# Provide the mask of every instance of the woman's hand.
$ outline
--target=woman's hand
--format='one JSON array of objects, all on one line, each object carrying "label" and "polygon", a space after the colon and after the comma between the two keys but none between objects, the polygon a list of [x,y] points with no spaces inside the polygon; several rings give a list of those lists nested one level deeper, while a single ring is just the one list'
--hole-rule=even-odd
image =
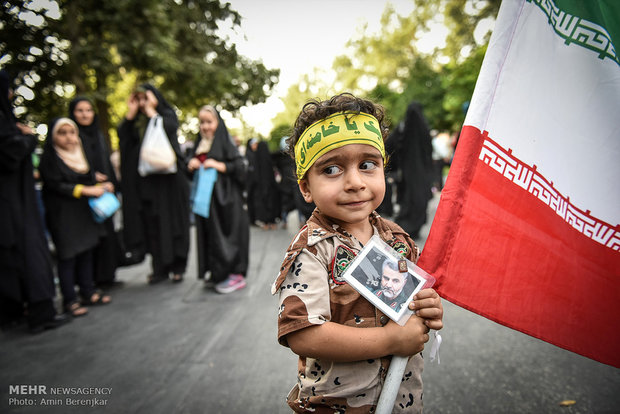
[{"label": "woman's hand", "polygon": [[110,182],[106,182],[108,181],[101,183],[101,185],[104,189],[106,191],[112,193],[114,192],[114,185]]},{"label": "woman's hand", "polygon": [[105,190],[103,186],[99,185],[94,185],[96,186],[84,186],[82,189],[81,195],[83,196],[92,197],[99,197],[104,194],[106,190]]},{"label": "woman's hand", "polygon": [[200,161],[196,158],[192,158],[189,162],[188,165],[188,170],[191,172],[197,170],[200,166],[201,165]]},{"label": "woman's hand", "polygon": [[95,175],[96,182],[101,183],[107,181],[108,179],[107,175],[97,171],[96,170]]},{"label": "woman's hand", "polygon": [[203,165],[205,169],[209,168],[213,168],[217,170],[217,171],[221,173],[225,173],[226,171],[226,164],[222,162],[216,160],[212,158],[207,158],[203,163]]},{"label": "woman's hand", "polygon": [[17,122],[16,125],[22,134],[27,135],[34,135],[34,130],[30,127],[19,122]]},{"label": "woman's hand", "polygon": [[440,297],[434,289],[430,288],[420,290],[414,297],[412,302],[408,305],[410,310],[414,310],[416,315],[424,319],[425,325],[431,329],[439,330],[443,328],[443,324],[442,320],[443,316],[443,308]]}]

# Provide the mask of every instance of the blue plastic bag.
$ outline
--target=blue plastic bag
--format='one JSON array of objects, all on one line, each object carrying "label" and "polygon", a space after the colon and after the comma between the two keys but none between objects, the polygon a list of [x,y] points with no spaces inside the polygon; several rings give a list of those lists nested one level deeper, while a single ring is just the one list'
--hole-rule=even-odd
[{"label": "blue plastic bag", "polygon": [[213,168],[204,169],[201,165],[199,170],[195,172],[192,190],[192,197],[193,204],[192,209],[193,213],[202,217],[207,218],[209,217],[211,201],[214,185],[217,179],[217,171]]},{"label": "blue plastic bag", "polygon": [[102,196],[95,198],[89,198],[88,202],[93,214],[94,219],[97,223],[101,223],[114,214],[120,207],[120,203],[116,196],[112,193],[106,191]]}]

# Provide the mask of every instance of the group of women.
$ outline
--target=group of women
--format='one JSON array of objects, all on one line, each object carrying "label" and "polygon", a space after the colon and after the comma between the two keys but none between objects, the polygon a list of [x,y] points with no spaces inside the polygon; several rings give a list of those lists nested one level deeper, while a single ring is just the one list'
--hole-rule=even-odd
[{"label": "group of women", "polygon": [[[125,247],[132,252],[149,252],[152,259],[152,273],[148,277],[148,282],[153,284],[172,278],[173,283],[182,281],[186,269],[189,246],[189,181],[200,168],[217,170],[217,179],[213,188],[208,217],[196,216],[198,256],[198,278],[203,279],[210,272],[209,282],[214,284],[215,290],[221,293],[228,293],[244,287],[249,255],[249,223],[243,200],[243,185],[247,171],[246,165],[231,138],[224,122],[215,108],[211,106],[203,106],[198,113],[200,127],[190,159],[185,158],[177,140],[178,119],[174,110],[157,89],[149,84],[143,84],[129,98],[127,115],[118,128],[120,145],[124,227],[123,231]],[[138,167],[142,142],[150,119],[160,116],[163,120],[163,126],[176,158],[176,172],[141,175]]]},{"label": "group of women", "polygon": [[[82,96],[71,101],[68,116],[55,119],[49,125],[39,169],[43,187],[42,196],[45,213],[43,221],[37,209],[31,157],[38,140],[31,129],[17,121],[12,111],[10,81],[6,73],[0,72],[0,98],[2,114],[0,123],[0,216],[3,222],[0,240],[0,266],[5,274],[0,279],[0,323],[4,328],[26,316],[32,331],[38,332],[64,324],[67,315],[80,316],[88,314],[88,306],[111,303],[111,298],[97,287],[113,284],[121,250],[112,217],[101,223],[94,220],[88,200],[108,192],[117,194],[122,201],[123,230],[122,235],[123,249],[141,258],[148,252],[151,256],[152,273],[146,279],[151,284],[167,280],[181,282],[186,270],[189,247],[190,209],[190,181],[199,168],[214,168],[218,175],[213,190],[208,218],[196,216],[199,279],[211,273],[209,280],[219,293],[227,293],[244,287],[248,264],[249,222],[243,201],[242,189],[247,170],[246,164],[231,139],[224,123],[216,109],[208,105],[199,110],[200,128],[190,160],[183,155],[177,139],[178,120],[175,111],[156,88],[149,84],[140,85],[129,97],[127,115],[118,127],[122,180],[117,179],[92,102]],[[177,159],[175,171],[139,173],[142,144],[150,119],[161,116],[166,135]],[[44,222],[55,247],[57,272],[64,314],[58,314],[52,304],[55,293],[53,265],[44,230]]]}]

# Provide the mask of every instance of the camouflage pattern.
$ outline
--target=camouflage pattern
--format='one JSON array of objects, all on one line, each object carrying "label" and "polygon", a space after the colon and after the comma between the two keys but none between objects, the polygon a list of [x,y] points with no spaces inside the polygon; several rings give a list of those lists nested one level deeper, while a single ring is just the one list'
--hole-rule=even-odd
[{"label": "camouflage pattern", "polygon": [[[278,276],[272,287],[272,294],[279,294],[278,341],[287,347],[286,334],[329,321],[360,328],[382,326],[387,323],[388,318],[341,278],[342,273],[363,247],[357,239],[315,210],[311,217],[292,242],[287,251]],[[299,357],[297,383],[287,397],[288,404],[297,413],[374,413],[390,362],[391,357],[348,363],[342,363],[305,357]],[[393,413],[420,413],[422,409],[422,380],[423,361],[420,353],[409,359],[394,408]],[[408,259],[415,263],[419,255],[419,250],[411,238],[397,225],[373,213],[370,218],[376,234],[389,244],[405,254]]]}]

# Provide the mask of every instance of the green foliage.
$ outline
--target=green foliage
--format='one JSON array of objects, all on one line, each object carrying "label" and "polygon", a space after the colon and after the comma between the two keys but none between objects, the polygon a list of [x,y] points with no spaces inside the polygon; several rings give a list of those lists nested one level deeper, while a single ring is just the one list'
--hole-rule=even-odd
[{"label": "green foliage", "polygon": [[[403,119],[410,101],[420,102],[431,129],[458,131],[464,119],[463,105],[471,98],[490,33],[480,30],[484,35],[477,40],[474,34],[477,27],[484,29],[483,23],[493,21],[499,9],[500,0],[427,0],[416,2],[416,6],[411,14],[405,17],[397,15],[388,3],[381,19],[381,32],[372,34],[367,33],[365,28],[361,29],[358,37],[349,41],[346,53],[336,58],[333,65],[337,80],[335,93],[348,91],[360,96],[367,96],[383,105],[393,126]],[[291,87],[285,100],[285,110],[275,118],[280,123],[292,123],[302,106],[308,79],[302,79],[299,84]],[[421,52],[419,42],[433,26],[444,24],[448,29],[445,46],[426,53]],[[317,81],[315,88],[331,92],[333,89]]]},{"label": "green foliage", "polygon": [[94,98],[104,129],[113,128],[124,112],[124,103],[135,83],[149,81],[159,87],[168,100],[183,112],[195,112],[201,105],[209,103],[233,111],[244,105],[263,102],[278,80],[279,70],[269,70],[260,62],[251,60],[239,55],[234,44],[217,35],[218,26],[236,28],[241,24],[239,14],[217,0],[132,0],[103,2],[91,0],[49,2],[45,9],[42,2],[30,0],[21,1],[11,0],[3,2],[0,18],[0,63],[18,77],[17,85],[26,85],[34,99],[18,101],[30,121],[42,122],[54,116],[65,114],[67,101],[75,94],[84,94]]},{"label": "green foliage", "polygon": [[[279,125],[286,124],[292,127],[304,104],[311,99],[325,99],[340,92],[331,85],[327,85],[323,80],[322,74],[316,69],[311,73],[303,75],[298,83],[289,87],[285,101],[285,109],[273,119],[273,125]],[[274,133],[272,130],[271,137]]]},{"label": "green foliage", "polygon": [[486,45],[477,48],[469,57],[459,64],[452,62],[448,64],[444,67],[444,76],[441,80],[442,86],[445,92],[442,103],[442,109],[445,111],[444,116],[444,125],[437,128],[457,131],[464,121],[465,113],[462,106],[469,103],[487,47]]},{"label": "green foliage", "polygon": [[277,125],[272,129],[268,143],[270,150],[272,153],[280,151],[280,142],[283,137],[287,137],[291,134],[291,130],[293,125],[292,123],[283,123]]}]

